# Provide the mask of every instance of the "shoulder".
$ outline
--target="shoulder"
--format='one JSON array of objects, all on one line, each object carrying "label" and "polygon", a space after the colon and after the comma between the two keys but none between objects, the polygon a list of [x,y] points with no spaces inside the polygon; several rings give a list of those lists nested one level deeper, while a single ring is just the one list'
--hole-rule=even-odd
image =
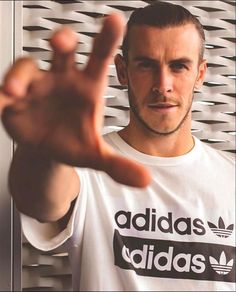
[{"label": "shoulder", "polygon": [[214,147],[199,140],[202,145],[203,153],[209,160],[214,161],[219,165],[223,163],[223,164],[227,165],[235,166],[235,154],[230,152],[216,149]]},{"label": "shoulder", "polygon": [[103,135],[103,139],[110,144],[112,141],[116,141],[117,140],[117,136],[118,136],[116,131],[113,131],[111,132],[106,133]]},{"label": "shoulder", "polygon": [[218,151],[218,156],[219,154],[222,158],[223,159],[224,159],[230,163],[234,165],[235,165],[236,159],[235,161],[236,157],[235,154],[229,152],[223,151],[218,150],[217,153]]},{"label": "shoulder", "polygon": [[119,153],[122,152],[123,149],[127,147],[124,146],[124,142],[116,131],[112,131],[112,132],[107,133],[103,135],[103,139],[116,151]]}]

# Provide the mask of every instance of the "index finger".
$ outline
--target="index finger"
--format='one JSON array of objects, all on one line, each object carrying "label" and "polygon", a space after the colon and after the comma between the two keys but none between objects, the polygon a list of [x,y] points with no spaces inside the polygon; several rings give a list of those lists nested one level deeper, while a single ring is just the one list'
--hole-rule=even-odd
[{"label": "index finger", "polygon": [[124,18],[121,14],[115,13],[107,17],[104,22],[102,30],[96,37],[94,43],[93,49],[89,60],[87,65],[84,72],[93,78],[99,77],[101,74],[105,74],[108,68],[109,62],[113,52],[118,47],[119,41],[123,34],[124,30]]}]

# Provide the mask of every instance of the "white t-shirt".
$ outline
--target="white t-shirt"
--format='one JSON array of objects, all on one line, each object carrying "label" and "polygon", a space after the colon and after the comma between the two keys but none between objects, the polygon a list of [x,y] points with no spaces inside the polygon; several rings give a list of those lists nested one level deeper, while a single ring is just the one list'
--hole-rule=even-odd
[{"label": "white t-shirt", "polygon": [[42,224],[22,214],[23,229],[27,238],[35,247],[45,250],[52,249],[67,241],[73,272],[73,289],[85,291],[235,291],[235,241],[235,175],[234,158],[226,153],[215,150],[195,138],[195,146],[190,152],[184,155],[172,158],[154,157],[138,152],[123,141],[117,133],[113,132],[105,136],[106,141],[118,152],[143,164],[150,169],[152,176],[152,182],[146,189],[139,189],[118,184],[105,173],[88,169],[78,169],[81,182],[81,190],[68,226],[63,232],[57,234],[52,224]]}]

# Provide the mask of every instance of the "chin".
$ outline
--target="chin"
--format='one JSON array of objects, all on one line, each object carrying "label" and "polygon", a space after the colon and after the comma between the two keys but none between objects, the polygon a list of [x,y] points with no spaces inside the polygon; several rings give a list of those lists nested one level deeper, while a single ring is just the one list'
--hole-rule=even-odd
[{"label": "chin", "polygon": [[181,125],[175,125],[171,126],[169,124],[167,128],[167,126],[160,127],[160,125],[157,126],[146,123],[145,124],[145,128],[149,130],[149,132],[162,136],[168,136],[175,133],[180,129]]}]

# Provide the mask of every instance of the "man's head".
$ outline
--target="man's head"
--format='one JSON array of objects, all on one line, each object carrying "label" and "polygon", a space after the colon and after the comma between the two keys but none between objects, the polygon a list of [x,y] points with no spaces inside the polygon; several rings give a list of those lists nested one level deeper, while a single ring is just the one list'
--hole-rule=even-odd
[{"label": "man's head", "polygon": [[131,28],[136,25],[146,25],[161,28],[165,28],[185,25],[186,24],[193,24],[197,31],[199,35],[200,40],[199,45],[199,62],[201,62],[203,58],[204,52],[205,38],[205,34],[202,25],[197,18],[193,15],[186,9],[184,7],[166,2],[161,2],[157,1],[143,8],[136,9],[131,15],[127,24],[127,29],[126,34],[123,40],[122,49],[123,56],[126,62],[128,61],[129,40],[130,32]]},{"label": "man's head", "polygon": [[117,55],[115,61],[119,80],[122,85],[128,86],[128,91],[130,107],[130,127],[142,130],[146,133],[154,133],[160,135],[169,135],[181,131],[184,133],[191,131],[191,108],[194,89],[198,89],[202,85],[206,69],[206,63],[203,59],[204,35],[202,27],[195,17],[190,14],[187,10],[180,6],[161,2],[157,2],[145,7],[137,10],[132,14],[128,24],[128,28],[123,45],[123,50],[124,56]]}]

